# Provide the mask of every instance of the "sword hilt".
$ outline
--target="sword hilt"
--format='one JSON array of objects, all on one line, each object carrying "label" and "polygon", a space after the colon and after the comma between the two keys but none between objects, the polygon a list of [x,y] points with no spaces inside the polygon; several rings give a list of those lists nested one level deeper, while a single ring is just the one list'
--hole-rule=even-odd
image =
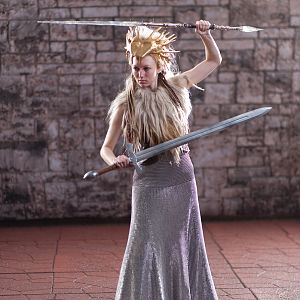
[{"label": "sword hilt", "polygon": [[131,143],[127,143],[126,146],[126,150],[130,161],[133,165],[138,174],[141,174],[142,172],[142,167],[138,164],[136,155],[135,154],[133,151],[133,145]]}]

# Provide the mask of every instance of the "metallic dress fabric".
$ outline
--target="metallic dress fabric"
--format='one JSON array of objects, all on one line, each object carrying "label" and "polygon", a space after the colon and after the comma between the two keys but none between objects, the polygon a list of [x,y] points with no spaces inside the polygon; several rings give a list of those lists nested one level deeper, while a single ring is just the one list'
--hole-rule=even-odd
[{"label": "metallic dress fabric", "polygon": [[143,166],[143,173],[140,175],[135,172],[133,177],[131,221],[127,245],[121,268],[115,300],[213,300],[218,299],[212,278],[205,247],[201,222],[197,191],[193,166],[188,153],[183,153],[179,166],[166,158],[159,160],[152,164]]}]

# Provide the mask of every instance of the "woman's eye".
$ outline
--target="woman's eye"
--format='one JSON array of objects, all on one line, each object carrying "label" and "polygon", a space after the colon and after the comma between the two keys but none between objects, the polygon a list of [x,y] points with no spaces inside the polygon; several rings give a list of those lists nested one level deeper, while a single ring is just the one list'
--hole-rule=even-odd
[{"label": "woman's eye", "polygon": [[135,70],[133,71],[137,71],[136,72],[140,70],[136,67],[132,68]]},{"label": "woman's eye", "polygon": [[150,70],[150,69],[151,68],[148,67],[144,68],[144,72],[145,70],[146,72]]}]

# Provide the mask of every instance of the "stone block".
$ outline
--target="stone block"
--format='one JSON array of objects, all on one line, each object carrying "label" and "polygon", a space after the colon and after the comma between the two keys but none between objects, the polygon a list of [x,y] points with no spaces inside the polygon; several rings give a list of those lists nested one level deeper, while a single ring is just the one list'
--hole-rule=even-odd
[{"label": "stone block", "polygon": [[288,193],[289,187],[289,181],[287,178],[279,177],[278,178],[274,177],[268,177],[264,178],[253,178],[251,181],[251,190],[252,196],[255,200],[256,197],[262,198],[260,197],[267,197],[271,200],[273,196],[277,198],[281,196],[285,197]]},{"label": "stone block", "polygon": [[8,20],[9,16],[10,8],[9,4],[9,0],[2,0],[0,4],[0,20]]},{"label": "stone block", "polygon": [[300,72],[294,72],[293,75],[293,96],[294,102],[295,102],[299,103],[300,101]]},{"label": "stone block", "polygon": [[174,47],[180,51],[192,51],[199,50],[203,48],[203,45],[202,45],[200,40],[194,35],[191,39],[183,39],[178,41],[173,44],[175,45]]},{"label": "stone block", "polygon": [[49,8],[56,7],[57,5],[57,0],[38,0],[38,7],[41,8]]},{"label": "stone block", "polygon": [[238,79],[237,94],[237,102],[240,103],[263,103],[263,100],[264,96],[263,91],[264,77],[262,73],[255,73],[241,72],[239,75]]},{"label": "stone block", "polygon": [[250,187],[251,179],[256,178],[261,178],[270,177],[271,173],[271,169],[268,167],[256,167],[250,166],[252,167],[247,167],[229,168],[228,171],[228,184],[233,185],[246,186]]},{"label": "stone block", "polygon": [[57,95],[58,85],[58,80],[57,76],[49,75],[41,75],[39,76],[32,76],[28,77],[27,90],[27,95],[31,97],[34,96],[46,96],[50,97],[55,96]]},{"label": "stone block", "polygon": [[221,216],[222,213],[221,212],[222,202],[217,200],[202,198],[201,199],[200,197],[199,202],[201,213],[202,216],[212,217]]},{"label": "stone block", "polygon": [[232,83],[236,82],[236,74],[232,72],[219,72],[218,77],[218,81],[222,83]]},{"label": "stone block", "polygon": [[290,0],[290,14],[293,15],[300,15],[300,5],[299,1],[295,0]]},{"label": "stone block", "polygon": [[237,150],[237,165],[240,167],[244,167],[246,166],[251,167],[253,166],[258,167],[264,167],[268,157],[268,149],[265,147],[238,147]]},{"label": "stone block", "polygon": [[34,119],[31,118],[33,117],[28,118],[22,117],[18,116],[20,117],[13,118],[11,123],[14,129],[14,140],[23,141],[30,140],[34,138],[34,134],[35,124]]},{"label": "stone block", "polygon": [[50,151],[49,154],[49,171],[59,172],[64,171],[62,172],[67,172],[68,168],[68,162],[67,158],[68,154],[65,152]]},{"label": "stone block", "polygon": [[33,74],[35,71],[35,56],[30,54],[5,54],[1,56],[1,67],[2,65],[1,72],[3,74]]},{"label": "stone block", "polygon": [[289,126],[290,122],[290,118],[286,116],[272,115],[270,115],[265,117],[265,129],[267,130],[271,129],[272,130],[287,129]]},{"label": "stone block", "polygon": [[191,153],[193,161],[196,167],[213,168],[232,167],[236,165],[237,154],[236,151],[235,138],[224,134],[220,135],[203,139],[199,139],[190,144],[191,149]]},{"label": "stone block", "polygon": [[124,85],[124,79],[125,79],[124,75],[120,74],[118,75],[96,75],[95,78],[95,102],[96,106],[98,106],[109,105],[111,101],[115,98],[120,90],[123,89]]},{"label": "stone block", "polygon": [[234,101],[234,93],[235,87],[234,89],[234,84],[226,83],[211,83],[213,84],[208,83],[206,84],[205,85],[205,103],[210,104],[224,104],[233,103]]},{"label": "stone block", "polygon": [[53,52],[64,53],[66,48],[66,46],[65,42],[51,42],[50,45],[50,51]]},{"label": "stone block", "polygon": [[[14,164],[13,159],[13,154],[11,150],[12,149],[0,149],[0,168],[1,172],[6,171],[8,171],[13,168]],[[1,187],[1,183],[0,185]]]},{"label": "stone block", "polygon": [[[177,7],[174,12],[175,13],[175,17],[174,21],[180,23],[187,23],[187,19],[189,23],[194,23],[198,20],[202,13],[202,9],[200,6],[194,7],[196,6],[188,6],[184,7]],[[178,35],[178,40],[183,41],[181,40],[188,39],[195,39],[196,36],[194,31],[190,30],[181,30],[177,33]]]},{"label": "stone block", "polygon": [[0,21],[0,52],[3,54],[8,52],[9,51],[8,34],[8,22],[6,21]]},{"label": "stone block", "polygon": [[71,63],[91,62],[95,62],[96,54],[96,46],[95,42],[79,41],[75,41],[77,42],[67,42],[66,45],[66,62]]},{"label": "stone block", "polygon": [[295,39],[295,60],[300,61],[300,29],[298,29],[296,30]]},{"label": "stone block", "polygon": [[268,93],[274,92],[272,93],[280,93],[278,94],[286,93],[290,94],[292,90],[292,76],[290,72],[268,72],[267,71],[265,79],[266,91]]},{"label": "stone block", "polygon": [[68,171],[71,177],[72,176],[83,176],[85,172],[84,168],[84,164],[85,158],[84,151],[80,150],[72,150],[68,152]]},{"label": "stone block", "polygon": [[259,33],[259,37],[262,39],[289,39],[294,38],[295,34],[295,29],[291,28],[269,28],[266,30],[260,31]]},{"label": "stone block", "polygon": [[275,70],[276,64],[277,46],[275,41],[273,40],[262,40],[256,42],[255,57],[255,62],[254,60],[256,70]]},{"label": "stone block", "polygon": [[244,214],[244,199],[242,198],[224,198],[223,203],[223,215],[234,217],[240,216]]},{"label": "stone block", "polygon": [[108,52],[104,51],[102,52],[98,52],[96,57],[96,61],[99,62],[126,62],[126,59],[125,52]]},{"label": "stone block", "polygon": [[227,72],[238,71],[253,70],[254,68],[253,59],[254,61],[253,54],[253,50],[248,49],[246,50],[223,50],[221,51],[222,57],[222,64],[220,68],[221,71]]},{"label": "stone block", "polygon": [[195,104],[197,105],[193,105],[193,111],[192,109],[193,117],[193,126],[200,126],[198,127],[211,125],[218,122],[219,120],[219,107],[218,105],[210,104]]},{"label": "stone block", "polygon": [[46,125],[46,131],[47,135],[48,147],[49,150],[53,150],[58,148],[59,127],[57,120],[49,120]]},{"label": "stone block", "polygon": [[67,25],[55,24],[51,24],[50,29],[50,40],[53,41],[72,41],[76,40],[76,25]]},{"label": "stone block", "polygon": [[[1,75],[0,78],[0,97],[2,105],[6,104],[12,104],[17,105],[18,103],[21,104],[26,95],[26,84],[24,76],[8,75],[9,76]],[[2,108],[4,109],[4,105]]]},{"label": "stone block", "polygon": [[219,5],[219,0],[196,0],[196,5],[205,6],[210,6]]},{"label": "stone block", "polygon": [[61,181],[57,180],[57,181],[45,183],[45,190],[47,202],[47,208],[49,217],[56,217],[60,218],[65,217],[72,217],[77,206],[77,201],[76,188],[74,183],[69,181]]},{"label": "stone block", "polygon": [[295,62],[293,57],[294,55],[294,41],[292,40],[279,40],[278,43],[278,51],[277,66],[278,70],[293,70]]},{"label": "stone block", "polygon": [[[71,17],[70,10],[67,8],[46,8],[44,9],[40,9],[39,14],[39,19],[44,19],[48,20],[55,19],[66,19]],[[50,26],[52,26],[51,24]]]},{"label": "stone block", "polygon": [[118,17],[118,7],[114,6],[109,7],[109,6],[107,7],[83,7],[82,12],[83,10],[83,17],[86,18],[92,18],[109,17]]},{"label": "stone block", "polygon": [[181,57],[178,57],[178,61],[179,69],[183,71],[184,71],[188,70],[192,68],[198,63],[205,58],[204,53],[203,51],[184,51],[184,53],[179,56]]},{"label": "stone block", "polygon": [[94,89],[93,85],[85,85],[80,87],[80,99],[79,97],[80,103],[80,109],[84,109],[83,110],[87,107],[93,107],[94,105]]},{"label": "stone block", "polygon": [[212,200],[217,202],[221,200],[221,190],[226,186],[227,178],[226,173],[226,169],[225,169],[221,167],[219,168],[214,168],[204,169],[204,181],[205,185],[204,186],[205,193],[205,198],[208,199],[212,199]]},{"label": "stone block", "polygon": [[[122,3],[120,3],[120,0],[100,0],[102,1],[96,0],[84,0],[84,7],[95,7],[100,6],[98,7],[105,6],[116,6],[131,5],[133,0],[122,0]],[[70,8],[78,7],[82,7],[83,5],[81,1],[75,0],[58,0],[58,6],[61,7],[72,7]]]},{"label": "stone block", "polygon": [[[152,0],[149,4],[147,1],[147,4],[155,5],[156,4],[163,6],[176,6],[174,7],[181,6],[185,6],[192,5],[194,4],[194,0],[188,0],[184,1],[178,0],[157,0],[157,4],[155,0]],[[141,0],[133,0],[134,2],[134,4],[145,4],[145,1]]]},{"label": "stone block", "polygon": [[23,172],[21,171],[37,172],[44,171],[48,171],[48,155],[47,150],[43,149],[39,150],[33,149],[31,151],[19,150],[13,150],[14,169]]},{"label": "stone block", "polygon": [[238,186],[234,186],[232,187],[224,187],[221,191],[221,195],[223,198],[230,199],[239,199],[247,197],[251,196],[250,195],[250,190],[248,187]]},{"label": "stone block", "polygon": [[253,50],[255,47],[254,40],[241,40],[235,39],[237,40],[222,40],[217,42],[218,45],[221,51],[224,50]]},{"label": "stone block", "polygon": [[256,40],[258,37],[259,32],[248,32],[245,36],[245,33],[240,31],[238,31],[232,30],[234,31],[228,30],[230,31],[224,31],[222,35],[223,39],[228,40],[226,39],[232,40],[236,40],[236,44],[237,43],[241,42],[246,39]]},{"label": "stone block", "polygon": [[43,24],[39,24],[36,22],[28,21],[24,21],[18,20],[20,21],[9,21],[9,38],[10,42],[11,52],[26,53],[36,53],[42,50],[44,46],[43,42],[48,39],[48,27]]},{"label": "stone block", "polygon": [[214,23],[219,24],[229,24],[229,9],[226,7],[220,7],[222,6],[215,7],[211,7],[208,6],[204,7],[203,15],[205,20],[213,20]]},{"label": "stone block", "polygon": [[291,16],[291,18],[290,22],[291,26],[299,27],[300,25],[300,16]]},{"label": "stone block", "polygon": [[93,121],[92,119],[86,119],[77,117],[72,119],[62,118],[59,121],[59,147],[64,150],[78,150],[83,148],[90,149],[94,149],[95,145],[95,137]]},{"label": "stone block", "polygon": [[[250,2],[246,2],[243,0],[237,0],[231,3],[231,20],[230,24],[234,25],[239,24],[250,24],[257,27],[287,27],[289,23],[289,0],[272,0],[266,1],[254,0]],[[252,17],[255,16],[255,18]]]},{"label": "stone block", "polygon": [[82,9],[83,8],[71,8],[70,10],[71,18],[76,19],[81,19],[83,14]]},{"label": "stone block", "polygon": [[237,146],[247,147],[250,146],[250,147],[257,146],[262,146],[264,145],[264,141],[263,136],[240,136],[238,137],[237,138]]},{"label": "stone block", "polygon": [[[105,41],[112,40],[113,38],[113,28],[112,28],[108,26],[78,26],[78,39],[81,40],[94,40],[99,41],[103,40]],[[124,40],[124,35],[123,38]]]},{"label": "stone block", "polygon": [[16,19],[27,19],[31,20],[33,18],[35,19],[37,16],[37,0],[21,0],[23,1],[15,0],[9,0],[9,9],[10,9],[9,13],[9,17],[11,20]]},{"label": "stone block", "polygon": [[166,6],[130,6],[122,7],[122,5],[119,9],[119,13],[120,17],[143,17],[147,16],[164,17],[172,17],[173,9],[172,7]]},{"label": "stone block", "polygon": [[288,145],[289,143],[289,137],[286,130],[274,129],[276,130],[269,130],[265,132],[264,138],[264,142],[266,146],[270,146],[273,148],[277,148],[277,149],[282,147],[282,145]]},{"label": "stone block", "polygon": [[288,146],[284,149],[277,149],[273,146],[270,150],[270,164],[272,172],[273,177],[287,177],[292,176],[293,164],[297,163],[295,162],[297,161],[292,161],[290,156]]},{"label": "stone block", "polygon": [[[100,41],[98,42],[97,43],[97,51],[114,51],[115,49],[114,42],[112,41]],[[124,49],[124,44],[123,47]]]}]

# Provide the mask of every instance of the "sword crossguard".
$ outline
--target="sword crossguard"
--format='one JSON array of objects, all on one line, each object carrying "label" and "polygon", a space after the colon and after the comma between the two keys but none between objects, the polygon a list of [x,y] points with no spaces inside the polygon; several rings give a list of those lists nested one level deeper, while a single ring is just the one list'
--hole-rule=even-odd
[{"label": "sword crossguard", "polygon": [[133,165],[137,173],[140,174],[142,173],[142,167],[138,164],[136,155],[135,154],[133,151],[133,145],[131,143],[127,143],[126,146],[126,150],[130,161]]}]

